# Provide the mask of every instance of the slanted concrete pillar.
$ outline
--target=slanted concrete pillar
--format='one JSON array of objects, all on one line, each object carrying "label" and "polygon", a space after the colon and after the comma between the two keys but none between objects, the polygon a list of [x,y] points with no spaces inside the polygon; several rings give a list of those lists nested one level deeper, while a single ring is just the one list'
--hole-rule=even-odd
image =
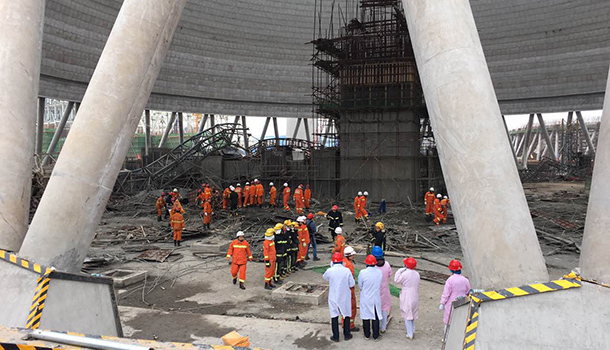
[{"label": "slanted concrete pillar", "polygon": [[403,0],[407,20],[428,109],[439,151],[439,156],[452,205],[467,269],[470,274],[473,288],[495,288],[516,286],[536,281],[547,281],[549,278],[522,187],[504,128],[498,103],[468,0]]},{"label": "slanted concrete pillar", "polygon": [[609,78],[606,91],[603,111],[599,133],[595,158],[595,163],[590,192],[583,240],[581,249],[580,264],[581,274],[586,278],[596,280],[610,284],[610,217],[608,213],[608,198],[610,198],[610,156],[610,76]]},{"label": "slanted concrete pillar", "polygon": [[61,270],[72,272],[79,271],[108,200],[121,165],[130,146],[132,138],[160,69],[185,4],[186,0],[125,0],[123,4],[82,102],[80,109],[63,148],[21,250],[22,255],[45,265],[51,265]]},{"label": "slanted concrete pillar", "polygon": [[0,0],[0,73],[1,86],[0,93],[0,158],[3,164],[0,169],[0,249],[18,251],[26,233],[29,213],[32,169],[36,138],[37,100],[38,95],[45,0]]}]

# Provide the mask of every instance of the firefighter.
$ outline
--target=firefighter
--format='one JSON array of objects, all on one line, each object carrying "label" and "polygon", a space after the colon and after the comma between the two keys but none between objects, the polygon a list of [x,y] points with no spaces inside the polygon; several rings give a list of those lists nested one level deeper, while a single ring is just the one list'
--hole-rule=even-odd
[{"label": "firefighter", "polygon": [[210,187],[209,184],[205,184],[205,186],[203,192],[204,196],[204,200],[206,200],[210,201],[212,196],[213,192]]},{"label": "firefighter", "polygon": [[448,210],[449,204],[449,200],[447,196],[444,196],[440,203],[442,211],[442,220],[443,224],[446,224],[447,222]]},{"label": "firefighter", "polygon": [[434,189],[435,188],[431,187],[424,197],[425,209],[425,216],[429,216],[433,215],[434,204],[435,196]]},{"label": "firefighter", "polygon": [[184,219],[181,212],[172,210],[170,217],[170,224],[173,229],[173,236],[174,246],[180,246],[182,234],[183,228],[184,230],[185,224]]},{"label": "firefighter", "polygon": [[310,186],[308,183],[304,192],[304,206],[307,211],[310,207],[311,195],[311,191]]},{"label": "firefighter", "polygon": [[235,187],[235,192],[237,193],[238,199],[238,208],[242,208],[243,205],[242,204],[243,190],[240,184],[241,183],[237,183]]},{"label": "firefighter", "polygon": [[306,216],[301,216],[296,219],[299,224],[297,229],[298,241],[299,239],[297,262],[297,267],[303,268],[306,264],[305,259],[310,241],[309,233],[306,224]]},{"label": "firefighter", "polygon": [[276,260],[276,249],[275,245],[274,236],[275,231],[274,228],[268,228],[265,233],[265,239],[263,245],[263,254],[265,266],[265,274],[264,276],[265,284],[264,288],[270,290],[276,287],[272,283],[273,278],[275,274]]},{"label": "firefighter", "polygon": [[368,199],[368,195],[369,195],[367,191],[364,191],[362,196],[360,198],[360,203],[359,207],[360,213],[360,218],[363,218],[368,221],[369,219],[368,212],[366,209]]},{"label": "firefighter", "polygon": [[335,240],[336,234],[335,232],[336,228],[344,226],[343,225],[343,221],[342,214],[339,210],[338,212],[338,207],[337,205],[333,205],[332,209],[326,216],[326,217],[329,221],[329,230],[331,234],[333,242]]},{"label": "firefighter", "polygon": [[246,182],[243,193],[244,193],[243,206],[243,207],[247,207],[250,206],[250,198],[252,194],[251,191],[251,187],[249,182]]},{"label": "firefighter", "polygon": [[256,185],[256,192],[257,204],[259,208],[261,208],[263,203],[264,195],[264,188],[261,182],[257,180],[256,179],[257,184]]},{"label": "firefighter", "polygon": [[386,236],[385,225],[381,222],[377,222],[371,230],[370,234],[371,234],[369,246],[367,250],[367,254],[370,254],[372,248],[376,246],[381,247],[382,251],[386,251]]},{"label": "firefighter", "polygon": [[230,217],[234,216],[238,216],[237,210],[238,208],[239,200],[239,196],[237,192],[236,193],[236,188],[232,186],[229,187],[230,190],[229,199]]},{"label": "firefighter", "polygon": [[283,284],[282,279],[286,276],[287,260],[287,253],[286,249],[288,244],[287,237],[284,230],[284,225],[281,223],[279,223],[274,226],[274,230],[276,255],[276,264],[273,281],[277,284]]},{"label": "firefighter", "polygon": [[436,226],[440,225],[440,223],[443,219],[443,211],[441,205],[442,194],[438,193],[434,202],[434,217],[435,215],[434,222]]},{"label": "firefighter", "polygon": [[269,187],[270,185],[270,194],[269,207],[272,208],[276,207],[276,204],[277,190],[275,187],[273,182],[270,182]]},{"label": "firefighter", "polygon": [[355,221],[358,222],[361,218],[361,213],[360,208],[361,202],[361,198],[363,195],[363,193],[362,192],[358,192],[356,197],[354,199],[354,203]]},{"label": "firefighter", "polygon": [[283,193],[283,203],[284,207],[283,210],[286,211],[290,211],[289,202],[291,190],[287,183],[284,183],[283,188],[284,186]]},{"label": "firefighter", "polygon": [[237,284],[238,278],[239,276],[239,289],[246,290],[245,286],[247,262],[253,260],[249,244],[244,238],[244,232],[240,231],[236,233],[237,238],[231,242],[226,258],[230,262],[231,268],[231,273],[233,280],[233,284]]},{"label": "firefighter", "polygon": [[155,208],[156,206],[158,220],[156,221],[162,221],[163,212],[165,211],[165,192],[161,192],[161,194],[160,196],[157,200],[155,204]]},{"label": "firefighter", "polygon": [[298,187],[294,192],[294,197],[296,212],[298,214],[302,214],[304,205],[303,200],[303,186],[302,184],[298,186]]},{"label": "firefighter", "polygon": [[285,232],[289,235],[289,272],[291,273],[297,271],[297,260],[299,245],[298,230],[298,226],[299,226],[297,222],[290,221],[289,229]]},{"label": "firefighter", "polygon": [[230,187],[227,187],[223,192],[223,210],[226,210],[229,206],[230,197],[231,191]]},{"label": "firefighter", "polygon": [[206,200],[202,205],[204,219],[203,217],[204,228],[206,228],[210,231],[211,218],[213,214],[212,207],[210,201],[211,200]]},{"label": "firefighter", "polygon": [[[345,258],[343,261],[344,266],[349,269],[355,279],[355,273],[354,266],[355,262],[354,260],[356,255],[355,251],[351,246],[347,246],[344,250],[344,254]],[[357,304],[355,291],[355,287],[351,287],[351,306],[352,316],[349,321],[350,325],[350,330],[353,332],[358,332],[359,328],[355,326],[355,322],[357,310]]]},{"label": "firefighter", "polygon": [[335,232],[336,236],[334,248],[333,247],[332,253],[340,253],[343,257],[344,253],[344,250],[346,245],[346,241],[342,234],[344,232],[343,231],[341,227],[337,227]]}]

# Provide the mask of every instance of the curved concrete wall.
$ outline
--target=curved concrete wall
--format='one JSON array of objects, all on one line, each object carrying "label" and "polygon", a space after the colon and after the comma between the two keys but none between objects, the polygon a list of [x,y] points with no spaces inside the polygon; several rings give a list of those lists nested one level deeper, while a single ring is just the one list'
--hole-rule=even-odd
[{"label": "curved concrete wall", "polygon": [[[254,116],[311,117],[311,46],[306,44],[313,36],[313,0],[189,0],[148,105],[152,109]],[[610,0],[471,0],[479,31],[502,110],[505,114],[561,111],[579,109],[601,109],[610,58]],[[80,101],[92,74],[123,0],[47,0],[44,36],[40,95],[50,97]],[[324,8],[330,8],[331,0],[323,0]]]}]

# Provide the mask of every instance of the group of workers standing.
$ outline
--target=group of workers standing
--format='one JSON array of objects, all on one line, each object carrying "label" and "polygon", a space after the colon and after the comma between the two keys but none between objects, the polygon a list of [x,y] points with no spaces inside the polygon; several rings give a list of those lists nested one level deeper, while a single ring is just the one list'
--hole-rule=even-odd
[{"label": "group of workers standing", "polygon": [[172,190],[174,191],[161,192],[161,196],[157,198],[156,204],[157,216],[158,221],[162,221],[163,217],[167,220],[169,217],[169,225],[173,230],[173,240],[174,246],[179,246],[182,239],[182,232],[185,227],[185,223],[183,215],[186,211],[181,204],[182,197],[177,189]]},{"label": "group of workers standing", "polygon": [[[308,254],[309,248],[313,247],[313,260],[320,260],[317,256],[317,250],[315,240],[316,227],[313,212],[306,216],[298,216],[295,221],[287,220],[267,229],[264,234],[263,251],[263,260],[265,264],[264,281],[264,288],[270,290],[283,283],[282,280],[306,265],[305,260],[309,259]],[[242,291],[245,287],[247,262],[253,259],[249,244],[244,238],[244,233],[239,231],[236,238],[230,245],[226,257],[231,267],[231,273],[233,284],[239,283],[239,287]]]},{"label": "group of workers standing", "polygon": [[448,211],[450,201],[447,196],[443,196],[439,193],[435,194],[435,191],[433,187],[431,187],[424,197],[424,201],[426,209],[425,212],[426,217],[430,219],[434,216],[433,220],[436,225],[445,224],[447,223]]},{"label": "group of workers standing", "polygon": [[[230,186],[223,191],[223,209],[230,209],[232,214],[237,214],[237,209],[251,207],[262,207],[264,202],[265,194],[265,189],[261,182],[256,178],[252,183],[246,181],[246,185],[242,188],[240,183],[237,183],[236,186]],[[310,208],[311,196],[311,190],[309,185],[305,185],[305,189],[301,183],[294,192],[293,197],[297,214],[302,214],[305,210]],[[269,182],[269,196],[268,207],[273,208],[279,206],[278,195],[278,191],[273,182]],[[288,183],[284,183],[282,192],[283,208],[286,211],[290,211],[291,188],[289,187]]]}]

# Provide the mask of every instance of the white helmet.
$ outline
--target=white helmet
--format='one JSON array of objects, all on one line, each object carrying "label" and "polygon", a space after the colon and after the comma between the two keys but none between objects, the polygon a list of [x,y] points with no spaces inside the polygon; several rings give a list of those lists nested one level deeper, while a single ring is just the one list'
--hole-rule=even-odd
[{"label": "white helmet", "polygon": [[437,194],[437,198],[442,198],[442,196],[439,192],[439,194]]},{"label": "white helmet", "polygon": [[231,186],[229,187],[231,191],[234,191],[235,189],[235,187]]},{"label": "white helmet", "polygon": [[431,192],[434,192],[434,188],[432,186],[430,189]]},{"label": "white helmet", "polygon": [[258,182],[259,180],[258,179],[254,179],[254,182]]},{"label": "white helmet", "polygon": [[178,190],[179,189],[175,188],[174,187],[173,192],[178,192]]},{"label": "white helmet", "polygon": [[286,183],[283,184],[284,187],[288,187],[288,184]]},{"label": "white helmet", "polygon": [[299,216],[296,220],[297,222],[304,223],[306,221],[306,217],[304,216]]},{"label": "white helmet", "polygon": [[241,184],[239,183],[238,182],[236,186],[238,187],[241,187]]},{"label": "white helmet", "polygon": [[341,227],[338,227],[335,229],[335,233],[338,234],[342,234],[343,232],[343,231]]},{"label": "white helmet", "polygon": [[446,196],[442,197],[445,199],[448,199],[448,197]]},{"label": "white helmet", "polygon": [[358,196],[362,196],[363,194],[360,190],[357,194]]},{"label": "white helmet", "polygon": [[366,196],[370,195],[369,194],[367,191],[364,191],[363,195]]},{"label": "white helmet", "polygon": [[246,185],[250,185],[250,183],[248,182],[246,182]]},{"label": "white helmet", "polygon": [[236,237],[244,236],[245,235],[243,231],[238,231],[236,235]]},{"label": "white helmet", "polygon": [[271,182],[270,181],[269,186],[274,186],[274,184],[275,183]]},{"label": "white helmet", "polygon": [[344,253],[345,257],[348,257],[356,254],[354,249],[350,246],[348,246],[344,249]]}]

